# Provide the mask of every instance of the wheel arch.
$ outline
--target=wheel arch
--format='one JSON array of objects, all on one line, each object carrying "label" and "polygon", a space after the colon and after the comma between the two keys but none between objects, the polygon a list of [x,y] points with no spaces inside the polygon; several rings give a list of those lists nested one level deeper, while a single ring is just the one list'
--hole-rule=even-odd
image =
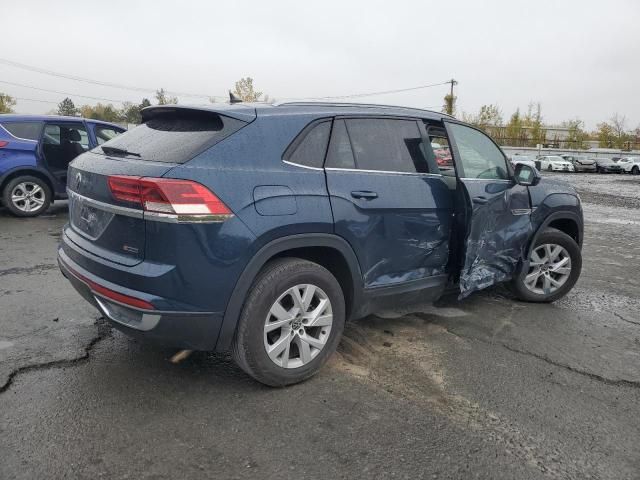
[{"label": "wheel arch", "polygon": [[21,176],[33,176],[39,178],[45,182],[50,190],[51,196],[51,202],[53,203],[56,193],[53,180],[47,173],[39,169],[32,167],[18,167],[4,173],[0,178],[0,195],[2,195],[7,184],[14,179]]},{"label": "wheel arch", "polygon": [[324,234],[318,233],[293,235],[279,238],[268,243],[255,254],[244,269],[237,282],[227,305],[216,345],[216,351],[224,351],[229,349],[234,336],[238,320],[246,297],[257,275],[268,262],[276,258],[293,257],[306,259],[322,265],[334,275],[342,287],[345,297],[347,320],[361,301],[363,293],[362,276],[357,258],[351,246],[341,237],[331,234]]},{"label": "wheel arch", "polygon": [[527,260],[541,232],[548,228],[554,228],[561,231],[574,239],[581,249],[583,238],[582,219],[577,213],[570,211],[560,211],[549,214],[536,230],[529,243],[527,250]]}]

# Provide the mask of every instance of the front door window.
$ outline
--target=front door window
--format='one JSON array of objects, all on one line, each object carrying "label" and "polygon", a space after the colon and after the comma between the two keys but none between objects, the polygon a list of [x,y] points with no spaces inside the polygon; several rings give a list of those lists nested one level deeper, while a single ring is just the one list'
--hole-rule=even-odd
[{"label": "front door window", "polygon": [[450,124],[450,128],[456,143],[459,156],[459,161],[462,171],[459,177],[475,179],[485,179],[492,180],[500,179],[507,180],[509,176],[506,164],[506,159],[502,152],[486,135],[479,131],[463,125],[455,124]]}]

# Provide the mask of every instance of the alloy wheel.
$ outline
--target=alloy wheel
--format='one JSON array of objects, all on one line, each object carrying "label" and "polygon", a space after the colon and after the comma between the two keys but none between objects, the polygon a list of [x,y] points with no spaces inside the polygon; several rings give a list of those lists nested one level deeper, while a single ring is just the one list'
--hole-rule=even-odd
[{"label": "alloy wheel", "polygon": [[524,284],[528,290],[534,293],[542,295],[548,295],[554,293],[566,283],[570,276],[571,272],[571,258],[567,250],[560,245],[554,244],[545,244],[535,247],[530,256],[529,261],[529,270],[524,279]]},{"label": "alloy wheel", "polygon": [[265,320],[264,327],[264,346],[269,357],[275,364],[283,368],[297,368],[305,365],[312,361],[325,346],[329,338],[333,321],[333,316],[331,303],[325,292],[317,286],[310,284],[299,284],[288,289],[273,303]]},{"label": "alloy wheel", "polygon": [[34,212],[42,208],[45,202],[45,191],[41,186],[33,182],[23,182],[16,185],[11,192],[11,200],[14,206],[19,210],[27,213]]}]

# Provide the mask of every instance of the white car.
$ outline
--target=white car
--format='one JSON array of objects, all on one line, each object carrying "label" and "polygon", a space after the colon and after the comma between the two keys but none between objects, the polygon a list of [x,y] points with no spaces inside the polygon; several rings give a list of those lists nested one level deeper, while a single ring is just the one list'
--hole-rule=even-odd
[{"label": "white car", "polygon": [[640,174],[640,157],[622,157],[617,163],[621,166],[623,173],[630,173],[636,175]]},{"label": "white car", "polygon": [[540,170],[553,171],[575,172],[574,167],[572,163],[564,159],[560,156],[554,155],[547,156],[541,156],[537,158],[540,163]]},{"label": "white car", "polygon": [[536,167],[535,160],[531,157],[526,156],[522,155],[515,155],[510,158],[510,162],[514,170],[516,166],[519,162],[520,163],[527,165],[535,169]]}]

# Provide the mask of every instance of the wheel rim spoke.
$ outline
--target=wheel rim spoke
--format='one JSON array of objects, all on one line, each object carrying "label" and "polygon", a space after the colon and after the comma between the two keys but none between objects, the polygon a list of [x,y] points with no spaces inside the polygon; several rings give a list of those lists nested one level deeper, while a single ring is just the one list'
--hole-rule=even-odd
[{"label": "wheel rim spoke", "polygon": [[266,323],[264,329],[265,333],[271,332],[271,331],[282,328],[289,325],[291,319],[287,318],[286,319],[274,321],[275,322]]},{"label": "wheel rim spoke", "polygon": [[327,315],[322,315],[315,318],[310,324],[311,327],[332,326],[333,316],[333,315],[329,314]]},{"label": "wheel rim spoke", "polygon": [[268,350],[269,357],[273,359],[277,359],[283,351],[288,350],[291,340],[290,335],[285,335],[283,334],[278,341],[274,343],[270,350]]},{"label": "wheel rim spoke", "polygon": [[303,313],[308,311],[316,291],[316,287],[312,285],[306,285],[304,292],[301,299]]},{"label": "wheel rim spoke", "polygon": [[302,342],[307,344],[318,349],[322,349],[323,345],[324,346],[323,342],[309,335],[305,334],[299,337],[301,341]]},{"label": "wheel rim spoke", "polygon": [[297,337],[297,344],[300,352],[300,356],[303,364],[305,364],[311,361],[311,351],[310,344],[302,339],[301,337]]}]

